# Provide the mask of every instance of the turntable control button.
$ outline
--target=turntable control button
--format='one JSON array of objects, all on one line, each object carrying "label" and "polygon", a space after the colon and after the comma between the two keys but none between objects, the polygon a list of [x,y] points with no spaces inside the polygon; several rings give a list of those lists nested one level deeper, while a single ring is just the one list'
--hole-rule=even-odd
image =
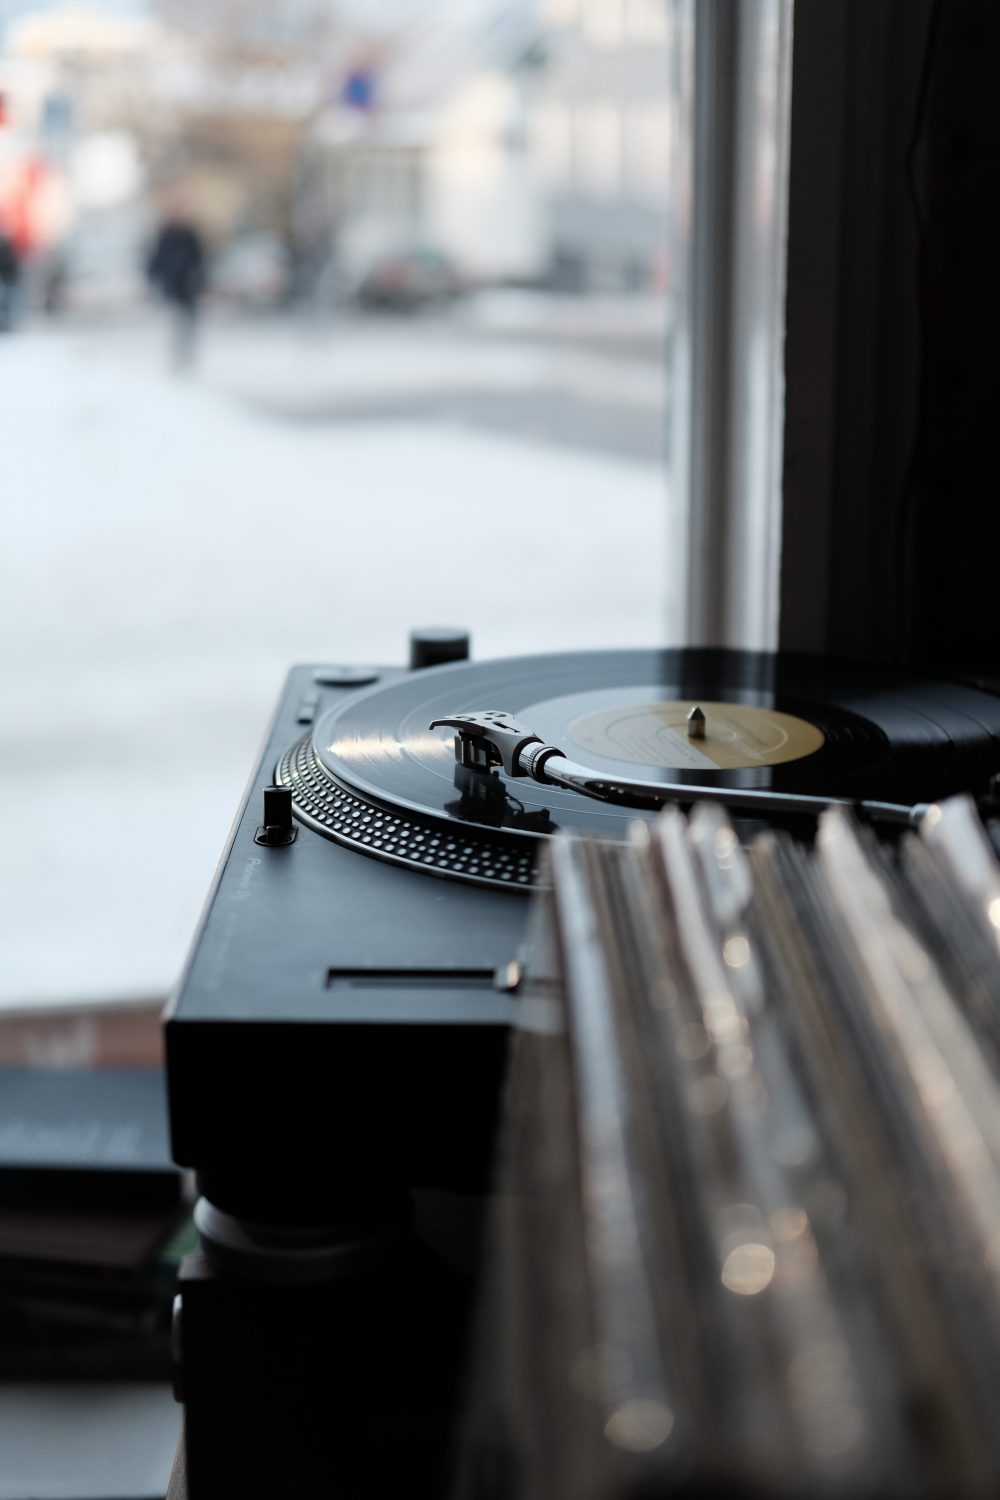
[{"label": "turntable control button", "polygon": [[293,821],[292,802],[292,791],[290,787],[271,785],[263,789],[263,820],[255,835],[255,843],[271,846],[278,846],[291,843],[298,832]]},{"label": "turntable control button", "polygon": [[411,669],[421,669],[448,663],[468,660],[470,652],[470,637],[468,632],[454,627],[424,627],[412,631],[410,635],[410,651],[409,664]]},{"label": "turntable control button", "polygon": [[333,687],[359,687],[376,682],[381,674],[378,670],[365,666],[338,665],[321,666],[313,671],[313,679],[318,685]]},{"label": "turntable control button", "polygon": [[319,694],[310,694],[303,697],[298,706],[296,714],[296,721],[300,724],[311,724],[315,719],[319,704]]}]

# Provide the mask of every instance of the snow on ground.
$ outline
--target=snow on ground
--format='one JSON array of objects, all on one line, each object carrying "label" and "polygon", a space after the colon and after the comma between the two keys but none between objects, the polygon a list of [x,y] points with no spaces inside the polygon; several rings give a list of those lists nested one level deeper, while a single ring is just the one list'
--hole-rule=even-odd
[{"label": "snow on ground", "polygon": [[[102,339],[97,330],[29,330],[0,342],[0,490],[3,512],[2,662],[4,709],[0,743],[6,849],[0,1004],[165,995],[175,978],[286,666],[299,660],[402,661],[413,624],[457,623],[473,629],[475,655],[656,642],[669,633],[662,597],[667,512],[660,467],[418,419],[303,424],[261,414],[240,398],[268,384],[280,394],[315,376],[272,338],[219,335],[202,371],[182,380],[161,368],[162,328],[142,326],[123,340]],[[370,389],[381,358],[386,379],[420,384],[419,356],[381,340],[354,351]],[[537,377],[537,358],[525,378],[523,353],[507,350],[495,368],[499,382]],[[599,379],[592,360],[582,379]]]}]

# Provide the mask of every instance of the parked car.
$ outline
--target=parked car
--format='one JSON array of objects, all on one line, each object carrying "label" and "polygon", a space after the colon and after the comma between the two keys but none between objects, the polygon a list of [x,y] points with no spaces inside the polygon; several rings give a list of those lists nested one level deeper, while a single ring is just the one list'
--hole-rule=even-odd
[{"label": "parked car", "polygon": [[415,247],[396,251],[379,257],[371,264],[360,280],[357,295],[363,306],[408,309],[432,303],[450,301],[465,290],[463,279],[453,262],[443,252],[427,247]]}]

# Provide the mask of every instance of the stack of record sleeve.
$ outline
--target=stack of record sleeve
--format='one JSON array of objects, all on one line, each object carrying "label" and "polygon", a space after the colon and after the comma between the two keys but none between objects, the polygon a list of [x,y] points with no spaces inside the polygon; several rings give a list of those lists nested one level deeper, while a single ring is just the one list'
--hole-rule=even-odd
[{"label": "stack of record sleeve", "polygon": [[180,1256],[193,1241],[180,1173],[170,1159],[163,1074],[159,1068],[65,1068],[0,1067],[0,1380],[166,1378],[171,1373],[170,1316]]},{"label": "stack of record sleeve", "polygon": [[502,1153],[490,1357],[504,1463],[485,1462],[484,1425],[473,1420],[469,1486],[519,1500],[637,1500],[641,1497],[983,1497],[1000,1495],[1000,869],[971,803],[960,799],[931,809],[920,830],[888,849],[840,809],[824,814],[813,849],[770,831],[743,848],[721,810],[708,804],[637,827],[628,845],[556,839],[551,854],[551,889],[538,902],[532,971],[511,1067]]}]

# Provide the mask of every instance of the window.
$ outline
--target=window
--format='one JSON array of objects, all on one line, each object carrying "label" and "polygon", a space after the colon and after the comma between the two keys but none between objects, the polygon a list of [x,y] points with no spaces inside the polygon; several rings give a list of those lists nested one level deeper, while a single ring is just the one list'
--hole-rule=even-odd
[{"label": "window", "polygon": [[580,0],[542,0],[541,11],[541,18],[543,26],[550,26],[554,28],[565,28],[574,24],[578,17]]},{"label": "window", "polygon": [[[1,602],[7,698],[0,750],[19,878],[6,903],[9,928],[0,1003],[161,997],[175,980],[245,775],[285,670],[294,660],[402,661],[410,627],[445,620],[470,627],[476,655],[676,640],[682,628],[663,543],[680,510],[664,470],[664,435],[675,398],[663,352],[676,322],[675,283],[666,273],[672,145],[679,108],[668,16],[679,0],[551,0],[537,8],[388,0],[379,6],[292,0],[248,12],[171,0],[139,13],[97,0],[86,15],[21,4],[8,18],[0,58],[0,219],[25,267],[0,344],[6,543],[19,564]],[[145,274],[151,245],[166,220],[194,225],[206,249],[207,283],[195,326]]]},{"label": "window", "polygon": [[[411,626],[445,620],[470,627],[478,656],[712,637],[765,643],[774,637],[774,512],[780,473],[782,261],[790,0],[742,0],[738,8],[699,0],[472,8],[405,0],[337,8],[306,0],[269,8],[266,37],[234,11],[168,0],[153,15],[125,13],[109,3],[86,14],[23,7],[7,24],[0,61],[0,225],[24,272],[1,306],[0,371],[6,544],[17,563],[1,600],[6,712],[0,746],[14,864],[0,1003],[164,995],[175,978],[264,723],[293,660],[402,661]],[[193,225],[205,248],[206,284],[197,323],[147,273],[151,243],[167,221]]]},{"label": "window", "polygon": [[614,48],[620,46],[623,38],[622,21],[622,0],[584,0],[583,19],[583,32],[587,41],[596,48]]},{"label": "window", "polygon": [[567,184],[571,179],[573,167],[572,124],[568,106],[558,103],[553,103],[539,109],[536,123],[538,160],[545,182],[554,188]]},{"label": "window", "polygon": [[602,197],[612,197],[617,193],[621,180],[621,125],[619,111],[612,103],[583,104],[577,110],[575,120],[576,159],[578,163],[578,180],[584,188]]},{"label": "window", "polygon": [[658,0],[626,0],[626,33],[629,41],[633,43],[655,43],[662,44],[666,41],[670,9]]},{"label": "window", "polygon": [[672,112],[666,105],[653,103],[630,106],[625,113],[624,154],[625,178],[630,194],[655,205],[663,202],[662,185],[669,172],[672,147]]}]

